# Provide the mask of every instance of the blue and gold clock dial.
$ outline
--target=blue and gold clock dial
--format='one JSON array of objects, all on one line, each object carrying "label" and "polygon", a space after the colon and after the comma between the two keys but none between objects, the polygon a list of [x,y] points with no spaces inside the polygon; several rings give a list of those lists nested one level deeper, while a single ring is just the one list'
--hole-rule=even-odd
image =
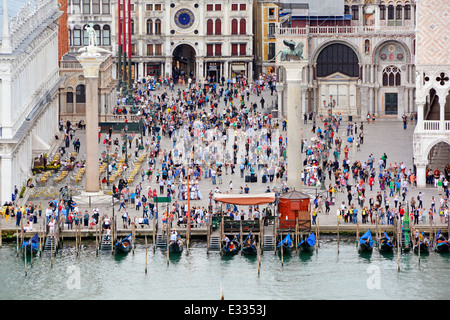
[{"label": "blue and gold clock dial", "polygon": [[179,28],[185,29],[190,28],[193,24],[195,20],[194,14],[193,14],[191,10],[187,9],[181,9],[176,12],[176,13],[174,17],[175,23]]}]

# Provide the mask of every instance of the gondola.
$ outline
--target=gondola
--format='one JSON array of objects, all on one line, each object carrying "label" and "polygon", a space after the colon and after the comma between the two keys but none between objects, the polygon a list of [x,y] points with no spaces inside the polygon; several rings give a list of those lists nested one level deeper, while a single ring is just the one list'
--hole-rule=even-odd
[{"label": "gondola", "polygon": [[29,255],[38,253],[40,251],[39,248],[39,239],[38,234],[35,234],[29,241],[26,241],[22,244],[22,248],[25,253],[26,250],[26,254]]},{"label": "gondola", "polygon": [[436,235],[435,244],[435,249],[434,247],[435,252],[442,253],[449,252],[450,247],[450,243],[449,242],[441,232],[441,230],[440,229]]},{"label": "gondola", "polygon": [[281,248],[282,246],[283,254],[288,254],[292,252],[293,248],[293,242],[292,242],[290,234],[288,234],[283,240],[278,243],[277,248],[278,252],[281,253]]},{"label": "gondola", "polygon": [[240,252],[241,247],[238,238],[239,234],[237,237],[236,235],[232,241],[222,241],[222,254],[226,256],[235,255]]},{"label": "gondola", "polygon": [[389,237],[386,232],[384,232],[384,236],[380,239],[379,251],[382,253],[392,253],[393,251],[393,245],[392,241]]},{"label": "gondola", "polygon": [[298,246],[300,253],[312,253],[314,250],[315,246],[316,238],[314,233],[311,233],[306,240],[302,240]]},{"label": "gondola", "polygon": [[429,252],[428,240],[423,237],[424,235],[424,233],[423,233],[419,235],[419,236],[415,238],[414,247],[413,246],[414,253],[418,254],[419,252],[419,247],[420,249],[420,254],[428,254]]},{"label": "gondola", "polygon": [[256,255],[257,253],[256,241],[255,240],[252,234],[250,233],[245,240],[242,247],[242,253],[245,255]]},{"label": "gondola", "polygon": [[183,250],[184,245],[183,241],[179,238],[175,241],[171,241],[169,244],[169,253],[181,253]]},{"label": "gondola", "polygon": [[369,228],[364,235],[360,237],[358,244],[358,252],[363,253],[363,252],[368,253],[372,252],[373,248],[373,242],[371,232]]},{"label": "gondola", "polygon": [[131,238],[132,234],[129,235],[123,239],[117,242],[115,246],[116,246],[116,248],[117,252],[124,253],[128,253],[132,248],[132,242]]}]

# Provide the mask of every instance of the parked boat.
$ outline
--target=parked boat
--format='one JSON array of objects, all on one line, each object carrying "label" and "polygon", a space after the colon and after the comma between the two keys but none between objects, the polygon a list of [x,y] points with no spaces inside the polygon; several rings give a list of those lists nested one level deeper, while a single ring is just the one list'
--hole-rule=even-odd
[{"label": "parked boat", "polygon": [[236,235],[232,241],[230,241],[225,235],[222,243],[222,254],[225,255],[235,255],[240,251],[241,247],[238,238],[239,240],[239,235]]},{"label": "parked boat", "polygon": [[291,253],[293,249],[293,242],[292,242],[290,234],[288,234],[283,240],[279,242],[277,246],[277,250],[281,253],[281,248],[282,246],[283,254]]},{"label": "parked boat", "polygon": [[392,241],[389,237],[386,232],[384,232],[384,236],[380,239],[379,251],[382,253],[392,253],[393,251],[393,245]]},{"label": "parked boat", "polygon": [[298,246],[300,253],[304,252],[306,253],[310,253],[314,251],[315,246],[316,242],[316,238],[314,233],[311,233],[306,240],[302,240],[299,244]]},{"label": "parked boat", "polygon": [[360,237],[358,244],[358,252],[372,252],[373,248],[373,242],[371,232],[369,228],[364,235]]},{"label": "parked boat", "polygon": [[242,253],[245,255],[256,255],[257,253],[256,241],[251,233],[250,233],[245,240],[242,247]]},{"label": "parked boat", "polygon": [[22,248],[24,252],[26,249],[26,254],[29,255],[39,252],[39,239],[38,234],[35,234],[30,240],[26,241],[22,244]]},{"label": "parked boat", "polygon": [[424,232],[420,233],[422,234],[416,235],[413,249],[414,251],[414,253],[418,254],[420,249],[420,254],[428,254],[429,252],[429,248],[428,241],[425,237],[424,239]]},{"label": "parked boat", "polygon": [[440,229],[436,235],[435,242],[435,246],[434,251],[440,253],[449,252],[450,246],[449,240],[445,238]]},{"label": "parked boat", "polygon": [[121,240],[116,243],[116,248],[117,252],[126,253],[128,253],[132,248],[132,237],[131,239],[132,234],[128,235],[128,236]]}]

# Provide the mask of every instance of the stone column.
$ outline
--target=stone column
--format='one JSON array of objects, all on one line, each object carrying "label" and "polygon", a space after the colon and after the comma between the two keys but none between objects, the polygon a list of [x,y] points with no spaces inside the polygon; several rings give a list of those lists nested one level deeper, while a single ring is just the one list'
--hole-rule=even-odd
[{"label": "stone column", "polygon": [[[0,200],[2,204],[7,201],[12,201],[13,185],[13,157],[9,155],[3,154],[1,158],[1,186],[2,184],[1,193],[1,198]],[[18,189],[21,186],[17,186]]]},{"label": "stone column", "polygon": [[276,87],[278,100],[278,120],[281,121],[281,119],[285,116],[284,109],[283,101],[284,89],[284,84],[282,83],[276,83]]},{"label": "stone column", "polygon": [[439,127],[440,131],[445,131],[445,109],[446,97],[446,93],[444,92],[439,92],[439,97],[440,115],[439,120],[440,122]]},{"label": "stone column", "polygon": [[82,54],[78,58],[78,60],[82,66],[86,84],[86,167],[85,175],[86,177],[86,192],[95,193],[99,191],[99,164],[98,131],[98,94],[99,70],[101,63],[107,58],[99,54],[95,54],[87,52]]},{"label": "stone column", "polygon": [[307,66],[307,61],[290,61],[288,62],[280,62],[281,66],[285,68],[286,73],[285,82],[287,89],[287,103],[286,107],[287,115],[287,187],[300,191],[302,190],[302,182],[301,180],[302,174],[301,143],[302,106],[302,69]]},{"label": "stone column", "polygon": [[417,188],[425,188],[426,186],[426,163],[416,163],[416,174],[417,184]]}]

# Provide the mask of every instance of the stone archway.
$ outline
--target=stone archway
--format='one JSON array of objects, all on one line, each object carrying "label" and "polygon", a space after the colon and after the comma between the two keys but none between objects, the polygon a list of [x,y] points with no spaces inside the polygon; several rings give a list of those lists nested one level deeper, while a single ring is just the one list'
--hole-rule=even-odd
[{"label": "stone archway", "polygon": [[172,67],[172,74],[175,82],[177,82],[179,78],[186,80],[190,77],[194,77],[196,74],[196,51],[191,45],[187,44],[180,44],[173,50]]}]

